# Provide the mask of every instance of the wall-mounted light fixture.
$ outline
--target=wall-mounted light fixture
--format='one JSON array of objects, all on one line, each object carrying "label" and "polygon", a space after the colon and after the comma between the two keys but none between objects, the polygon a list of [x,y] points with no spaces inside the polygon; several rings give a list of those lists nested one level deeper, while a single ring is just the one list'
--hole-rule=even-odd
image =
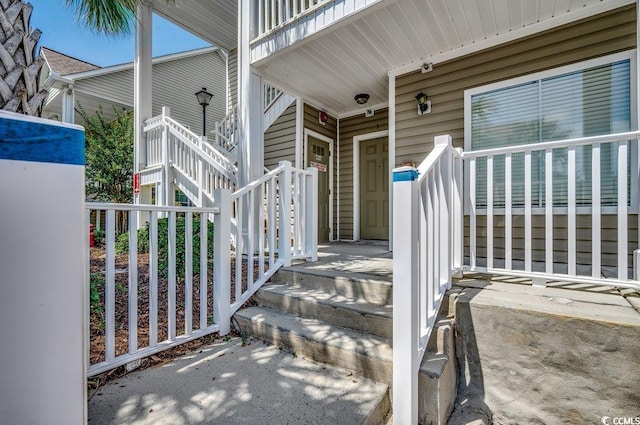
[{"label": "wall-mounted light fixture", "polygon": [[427,114],[431,112],[431,101],[429,100],[427,95],[421,91],[421,92],[416,95],[415,98],[417,100],[418,106],[418,115],[422,115]]},{"label": "wall-mounted light fixture", "polygon": [[370,97],[369,95],[365,93],[360,93],[362,94],[357,94],[354,98],[357,104],[362,105],[366,104],[368,101]]}]

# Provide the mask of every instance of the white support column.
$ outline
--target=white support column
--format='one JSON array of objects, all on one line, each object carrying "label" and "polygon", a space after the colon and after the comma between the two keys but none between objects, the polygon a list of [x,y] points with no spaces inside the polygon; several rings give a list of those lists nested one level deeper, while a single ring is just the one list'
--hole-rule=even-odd
[{"label": "white support column", "polygon": [[253,6],[255,2],[251,0],[240,0],[239,4],[238,23],[239,37],[238,48],[238,87],[239,139],[238,146],[239,186],[243,186],[263,175],[264,163],[263,145],[262,116],[264,112],[262,106],[262,78],[256,73],[251,65],[250,52],[250,40],[255,37],[255,20]]},{"label": "white support column", "polygon": [[[396,143],[395,139],[396,125],[395,115],[396,109],[396,105],[395,101],[396,93],[395,87],[396,81],[395,75],[389,75],[388,122],[388,155],[389,177],[389,222],[393,223],[394,220],[393,209],[394,189],[393,184],[393,172],[395,165],[395,151]],[[393,231],[393,225],[389,224],[389,249],[393,251],[393,242],[394,238]]]},{"label": "white support column", "polygon": [[299,96],[296,100],[296,128],[295,151],[295,168],[303,168],[303,160],[304,122],[304,101]]},{"label": "white support column", "polygon": [[392,407],[394,414],[394,424],[418,424],[418,343],[419,339],[418,296],[418,272],[417,265],[418,241],[413,226],[417,223],[419,206],[417,200],[418,185],[416,181],[418,174],[416,169],[411,167],[401,167],[393,171],[394,200],[393,207],[396,219],[393,223],[394,242],[393,287],[393,392]]},{"label": "white support column", "polygon": [[[241,188],[262,176],[264,172],[263,93],[263,85],[262,78],[255,71],[251,65],[250,50],[250,42],[256,35],[256,27],[254,8],[255,0],[240,0],[238,14],[238,135],[238,183]],[[251,202],[248,201],[248,196],[242,197],[240,202],[246,202],[247,206],[243,210],[243,219],[245,223],[255,222],[259,216],[257,209],[260,204],[256,192]],[[243,229],[244,247],[257,246],[249,244],[249,238],[258,241],[258,225],[247,226]],[[248,233],[250,228],[254,229],[252,235]]]},{"label": "white support column", "polygon": [[[134,172],[139,172],[146,167],[146,149],[145,136],[143,131],[144,121],[152,117],[152,9],[149,4],[140,2],[137,9],[135,40],[134,75]],[[151,186],[141,186],[139,195],[134,195],[134,203],[138,204],[151,202]],[[138,224],[143,225],[147,221],[145,217],[139,217]]]},{"label": "white support column", "polygon": [[75,97],[73,85],[69,84],[62,88],[62,122],[72,124],[74,124],[75,118],[75,112],[74,108],[75,104]]}]

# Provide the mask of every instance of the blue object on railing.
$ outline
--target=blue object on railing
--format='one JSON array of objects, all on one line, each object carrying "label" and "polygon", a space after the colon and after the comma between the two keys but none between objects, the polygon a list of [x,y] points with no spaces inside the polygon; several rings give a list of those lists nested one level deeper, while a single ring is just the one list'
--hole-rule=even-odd
[{"label": "blue object on railing", "polygon": [[55,121],[29,117],[17,114],[4,113],[0,115],[0,159],[49,163],[80,165],[85,165],[84,134],[82,127],[73,125],[63,124]]},{"label": "blue object on railing", "polygon": [[417,179],[419,174],[416,168],[410,167],[401,167],[393,170],[393,182],[412,181]]}]

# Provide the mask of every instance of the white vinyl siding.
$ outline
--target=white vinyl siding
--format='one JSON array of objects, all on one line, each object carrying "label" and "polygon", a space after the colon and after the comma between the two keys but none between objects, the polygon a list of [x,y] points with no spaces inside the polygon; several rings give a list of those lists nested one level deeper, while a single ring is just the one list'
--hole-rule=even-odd
[{"label": "white vinyl siding", "polygon": [[[629,131],[633,127],[631,117],[632,92],[631,71],[632,53],[627,52],[599,59],[597,65],[590,61],[563,68],[473,89],[466,92],[467,104],[471,106],[465,111],[470,133],[467,148],[477,150],[537,143],[624,132]],[[611,143],[601,145],[601,179],[602,205],[615,205],[617,201],[617,151]],[[589,147],[577,147],[576,152],[576,192],[578,205],[587,206],[591,204],[591,151]],[[556,149],[553,153],[553,206],[565,206],[567,202],[567,149]],[[544,207],[546,202],[544,191],[545,171],[543,152],[532,152],[532,202],[534,207]],[[524,154],[514,154],[512,158],[512,194],[514,207],[524,205]],[[499,207],[504,205],[505,178],[504,173],[505,155],[498,155],[493,159],[494,175],[494,206]],[[478,159],[477,164],[477,206],[481,208],[486,205],[486,159]]]}]

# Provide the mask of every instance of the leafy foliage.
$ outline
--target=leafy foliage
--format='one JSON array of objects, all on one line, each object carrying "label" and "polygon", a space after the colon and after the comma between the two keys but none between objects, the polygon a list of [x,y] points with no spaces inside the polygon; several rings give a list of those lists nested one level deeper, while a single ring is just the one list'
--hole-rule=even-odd
[{"label": "leafy foliage", "polygon": [[[158,266],[159,276],[167,278],[168,274],[168,255],[169,249],[168,234],[168,218],[163,218],[158,220]],[[183,278],[185,274],[185,247],[186,221],[183,216],[178,216],[176,220],[176,274],[177,278]],[[194,274],[199,274],[200,268],[200,230],[201,228],[200,219],[194,217],[191,230],[192,238],[192,262]],[[145,227],[138,230],[138,253],[149,253],[149,222]],[[125,232],[119,236],[115,247],[118,254],[128,253],[129,232]],[[207,257],[210,258],[213,254],[213,223],[208,222],[207,231]]]},{"label": "leafy foliage", "polygon": [[79,112],[85,121],[86,135],[86,193],[88,198],[98,201],[120,203],[131,203],[133,196],[132,180],[134,163],[133,148],[134,139],[132,114],[115,110],[116,118],[112,121],[107,121],[101,108],[93,116],[87,112],[79,105]]},{"label": "leafy foliage", "polygon": [[[79,20],[85,24],[88,28],[100,33],[113,36],[117,36],[130,34],[133,28],[134,18],[136,7],[146,2],[142,0],[66,0],[66,5],[75,9]],[[173,2],[173,0],[167,0],[167,2]]]}]

